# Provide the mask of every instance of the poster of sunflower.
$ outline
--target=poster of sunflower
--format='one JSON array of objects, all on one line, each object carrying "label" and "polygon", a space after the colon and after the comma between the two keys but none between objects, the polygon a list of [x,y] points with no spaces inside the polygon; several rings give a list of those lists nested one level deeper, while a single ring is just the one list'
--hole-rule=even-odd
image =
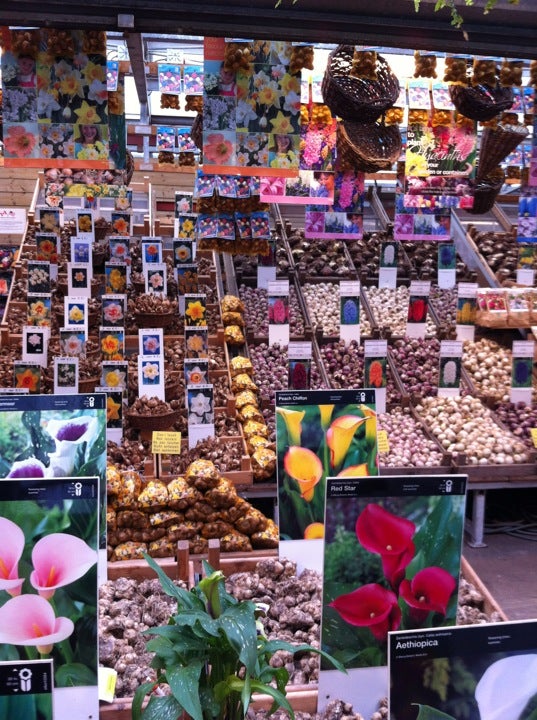
[{"label": "poster of sunflower", "polygon": [[319,696],[328,703],[330,699],[341,698],[357,707],[366,716],[371,716],[378,708],[380,700],[388,694],[387,673],[387,641],[389,631],[427,627],[443,627],[455,625],[456,616],[465,508],[466,475],[435,476],[347,477],[327,478],[321,634],[321,647],[338,658],[349,672],[340,677],[321,661]]}]

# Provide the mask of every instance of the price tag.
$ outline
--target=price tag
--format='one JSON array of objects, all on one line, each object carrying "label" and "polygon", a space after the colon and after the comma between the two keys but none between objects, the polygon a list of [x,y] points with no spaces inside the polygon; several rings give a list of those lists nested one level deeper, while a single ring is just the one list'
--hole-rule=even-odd
[{"label": "price tag", "polygon": [[387,431],[383,430],[377,430],[377,435],[378,453],[389,453],[389,446],[388,435]]},{"label": "price tag", "polygon": [[152,454],[164,454],[177,455],[181,454],[181,432],[163,431],[153,431],[152,436]]},{"label": "price tag", "polygon": [[531,428],[530,431],[531,437],[534,445],[537,449],[537,428]]},{"label": "price tag", "polygon": [[117,671],[111,668],[100,666],[98,669],[98,690],[99,700],[110,703],[114,701],[115,691],[117,679]]}]

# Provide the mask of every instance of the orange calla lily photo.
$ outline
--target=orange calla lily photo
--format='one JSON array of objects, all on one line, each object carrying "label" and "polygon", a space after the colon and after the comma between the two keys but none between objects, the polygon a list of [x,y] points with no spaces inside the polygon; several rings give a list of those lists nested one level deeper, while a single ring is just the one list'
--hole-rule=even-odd
[{"label": "orange calla lily photo", "polygon": [[281,538],[285,540],[299,540],[318,539],[323,537],[324,511],[326,479],[332,476],[349,477],[378,475],[378,463],[376,413],[374,407],[374,392],[370,390],[347,390],[343,391],[318,390],[312,391],[276,392],[276,419],[278,470],[278,487],[280,530]]}]

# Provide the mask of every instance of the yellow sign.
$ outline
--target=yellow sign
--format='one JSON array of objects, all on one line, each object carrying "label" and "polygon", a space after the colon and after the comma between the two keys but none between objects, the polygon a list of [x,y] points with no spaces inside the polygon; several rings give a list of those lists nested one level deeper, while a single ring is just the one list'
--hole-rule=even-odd
[{"label": "yellow sign", "polygon": [[101,666],[98,669],[98,690],[99,700],[111,703],[114,701],[115,692],[117,677],[117,671],[111,668]]},{"label": "yellow sign", "polygon": [[153,431],[152,436],[152,454],[166,454],[177,455],[181,454],[181,432],[161,431]]},{"label": "yellow sign", "polygon": [[378,450],[379,453],[389,453],[389,444],[387,431],[383,430],[378,430],[377,434]]},{"label": "yellow sign", "polygon": [[537,428],[531,428],[530,431],[534,446],[537,448]]}]

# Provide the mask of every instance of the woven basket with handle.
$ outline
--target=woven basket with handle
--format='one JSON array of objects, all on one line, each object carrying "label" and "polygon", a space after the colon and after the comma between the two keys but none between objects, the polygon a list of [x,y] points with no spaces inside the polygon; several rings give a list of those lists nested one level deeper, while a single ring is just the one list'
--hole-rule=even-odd
[{"label": "woven basket with handle", "polygon": [[498,114],[511,108],[514,100],[513,89],[508,87],[503,87],[498,84],[494,87],[483,85],[469,85],[451,84],[449,88],[450,97],[457,111],[468,118],[479,121],[487,121],[492,119]]},{"label": "woven basket with handle", "polygon": [[483,214],[491,210],[502,187],[505,180],[505,174],[502,169],[498,167],[487,176],[476,183],[473,194],[474,198],[473,207],[465,210],[472,214]]},{"label": "woven basket with handle", "polygon": [[390,169],[400,156],[402,148],[401,134],[397,125],[386,125],[382,122],[367,124],[358,123],[347,121],[341,121],[338,126],[337,147],[338,157],[337,161],[339,170],[352,170],[371,173]]},{"label": "woven basket with handle", "polygon": [[376,70],[377,80],[352,76],[351,72],[354,54],[354,45],[340,45],[330,53],[322,83],[322,92],[324,101],[334,115],[356,122],[369,123],[376,121],[384,112],[394,104],[399,95],[399,82],[386,60],[381,55],[377,55]]}]

